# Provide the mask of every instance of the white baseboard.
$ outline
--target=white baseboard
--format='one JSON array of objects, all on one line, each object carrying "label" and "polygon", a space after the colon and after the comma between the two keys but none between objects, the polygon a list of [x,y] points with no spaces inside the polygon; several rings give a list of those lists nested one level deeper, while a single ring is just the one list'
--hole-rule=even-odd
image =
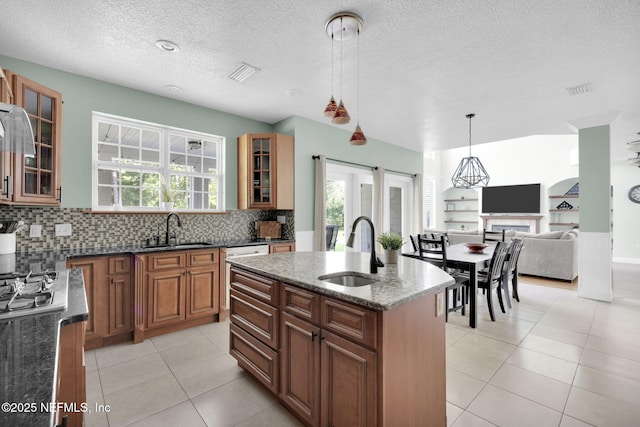
[{"label": "white baseboard", "polygon": [[640,264],[640,258],[628,258],[618,257],[614,257],[613,256],[612,261],[617,263],[632,264]]}]

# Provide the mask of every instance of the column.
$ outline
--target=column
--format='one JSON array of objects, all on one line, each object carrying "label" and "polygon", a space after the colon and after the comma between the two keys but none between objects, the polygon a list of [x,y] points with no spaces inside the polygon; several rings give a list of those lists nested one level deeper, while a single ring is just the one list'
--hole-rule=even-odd
[{"label": "column", "polygon": [[587,298],[605,301],[612,301],[612,247],[610,153],[610,125],[603,125],[579,129],[579,172],[580,194],[580,217],[578,295]]}]

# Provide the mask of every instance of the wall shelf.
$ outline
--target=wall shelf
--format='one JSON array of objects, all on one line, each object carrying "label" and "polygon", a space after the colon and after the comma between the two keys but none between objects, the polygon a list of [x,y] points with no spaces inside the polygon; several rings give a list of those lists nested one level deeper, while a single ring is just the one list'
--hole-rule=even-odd
[{"label": "wall shelf", "polygon": [[444,224],[451,224],[458,228],[466,230],[474,230],[478,229],[479,197],[478,191],[474,189],[469,189],[450,187],[443,192],[444,206],[443,212],[445,216]]}]

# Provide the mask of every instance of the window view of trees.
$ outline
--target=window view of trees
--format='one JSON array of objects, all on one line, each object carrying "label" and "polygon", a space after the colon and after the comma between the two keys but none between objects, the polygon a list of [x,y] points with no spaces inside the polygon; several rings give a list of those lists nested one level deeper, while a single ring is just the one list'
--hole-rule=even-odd
[{"label": "window view of trees", "polygon": [[[173,201],[175,209],[203,210],[219,210],[223,207],[220,202],[222,198],[218,163],[220,150],[224,140],[220,137],[192,133],[149,123],[141,123],[124,118],[103,117],[100,113],[95,113],[93,122],[95,139],[94,162],[94,190],[97,194],[97,208],[111,207],[119,203],[124,209],[147,208],[159,208],[162,202]],[[169,190],[163,193],[162,187],[166,181]]]},{"label": "window view of trees", "polygon": [[336,242],[335,251],[344,251],[344,220],[345,212],[345,181],[331,180],[327,180],[326,185],[326,225],[339,225],[339,230],[338,237]]}]

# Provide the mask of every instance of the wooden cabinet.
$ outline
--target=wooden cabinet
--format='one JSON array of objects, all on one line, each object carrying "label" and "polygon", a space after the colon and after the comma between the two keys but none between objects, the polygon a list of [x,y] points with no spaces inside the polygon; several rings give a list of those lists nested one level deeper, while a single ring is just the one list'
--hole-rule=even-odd
[{"label": "wooden cabinet", "polygon": [[294,142],[292,136],[272,133],[267,134],[246,134],[238,137],[238,209],[294,209]]},{"label": "wooden cabinet", "polygon": [[273,243],[269,245],[269,253],[290,252],[295,252],[296,247],[295,246],[295,242],[287,242],[285,243]]},{"label": "wooden cabinet", "polygon": [[330,332],[330,329],[373,347],[376,343],[376,312],[302,290],[292,286],[283,285],[281,333],[281,378],[280,399],[308,425],[320,426],[346,425],[351,426],[375,426],[377,416],[377,357],[376,352]]},{"label": "wooden cabinet", "polygon": [[131,256],[124,256],[73,258],[67,262],[67,268],[78,268],[82,269],[89,314],[86,329],[86,346],[88,350],[101,347],[107,344],[119,342],[130,338],[133,327],[132,321],[133,309],[133,290],[131,272]]},{"label": "wooden cabinet", "polygon": [[[260,381],[302,422],[310,426],[393,426],[397,425],[446,426],[445,339],[444,316],[436,314],[436,295],[427,295],[386,311],[377,311],[237,268],[232,266],[231,321],[231,353],[241,367]],[[279,322],[279,331],[274,330],[274,322]]]},{"label": "wooden cabinet", "polygon": [[1,153],[3,196],[0,202],[10,204],[59,206],[62,198],[61,175],[61,138],[62,94],[19,75],[8,72],[12,80],[13,99],[11,103],[23,107],[27,113],[31,122],[35,139],[36,156],[13,153]]},{"label": "wooden cabinet", "polygon": [[112,336],[118,334],[131,332],[133,328],[132,317],[133,313],[133,291],[131,271],[131,256],[108,257],[108,275],[107,279],[108,283],[108,335]]},{"label": "wooden cabinet", "polygon": [[56,425],[62,424],[62,417],[66,415],[67,419],[66,427],[83,427],[83,414],[80,410],[86,402],[86,374],[84,357],[85,329],[86,322],[78,322],[62,326],[60,331],[59,352],[56,389],[56,402],[65,403],[68,408],[75,408],[79,410],[72,412],[64,412],[64,406],[59,407],[56,417]]},{"label": "wooden cabinet", "polygon": [[107,269],[107,257],[87,257],[85,258],[73,258],[67,261],[67,268],[78,268],[82,270],[88,307],[88,319],[86,323],[85,344],[88,351],[103,346],[103,341],[108,332],[107,319],[107,289],[106,285]]},{"label": "wooden cabinet", "polygon": [[145,336],[153,336],[217,320],[220,307],[220,266],[218,249],[196,249],[198,250],[161,252],[147,255],[136,256],[134,306],[139,308],[135,309],[134,325],[134,342],[141,342]]}]

